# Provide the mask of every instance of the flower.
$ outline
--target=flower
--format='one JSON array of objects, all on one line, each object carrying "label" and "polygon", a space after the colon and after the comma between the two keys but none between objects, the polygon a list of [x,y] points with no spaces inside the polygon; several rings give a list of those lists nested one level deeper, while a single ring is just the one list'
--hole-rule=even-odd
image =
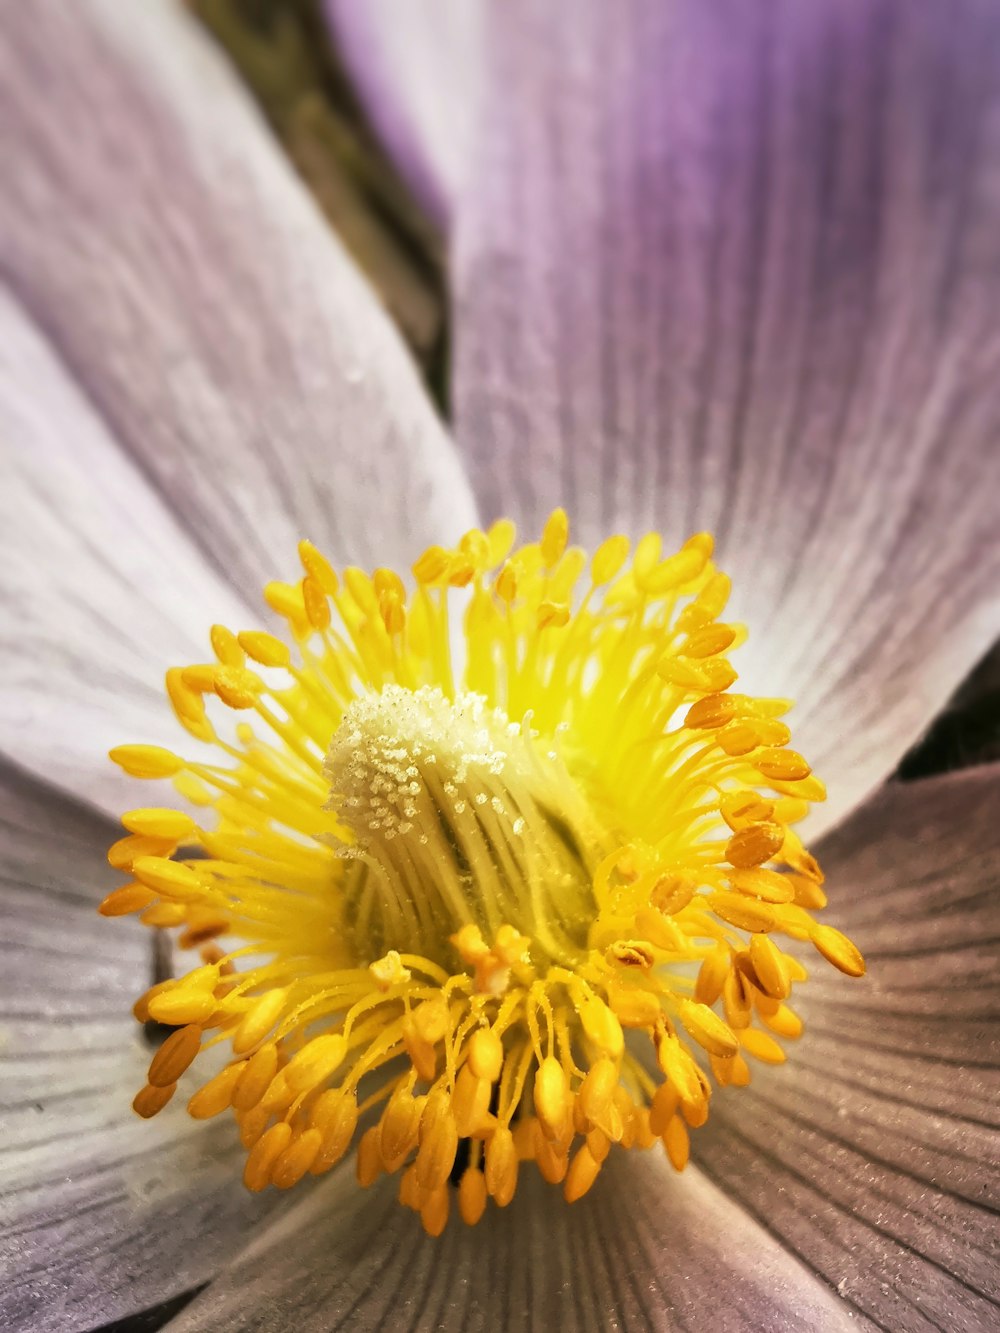
[{"label": "flower", "polygon": [[[303,578],[264,590],[297,650],[267,632],[212,626],[213,661],[167,670],[167,692],[181,726],[211,753],[191,759],[145,744],[116,747],[110,757],[139,779],[166,778],[206,816],[153,806],[128,811],[108,859],[129,878],[101,901],[102,914],[179,930],[179,945],[201,951],[185,972],[155,983],[134,1007],[137,1019],[172,1025],[132,1106],[145,1119],[162,1112],[197,1059],[226,1043],[234,1056],[189,1098],[188,1112],[202,1120],[232,1109],[248,1156],[243,1177],[248,1189],[287,1188],[331,1169],[353,1144],[363,1112],[380,1111],[356,1141],[359,1183],[403,1170],[399,1195],[435,1237],[447,1226],[454,1184],[463,1221],[478,1224],[489,1196],[502,1208],[513,1200],[521,1161],[532,1161],[572,1204],[591,1190],[612,1148],[663,1146],[678,1171],[688,1163],[689,1129],[706,1123],[712,1086],[691,1049],[700,1047],[718,1086],[747,1086],[750,1058],[778,1064],[802,1023],[786,1002],[807,971],[775,943],[771,933],[810,943],[848,976],[865,973],[855,945],[812,913],[826,904],[821,870],[793,828],[826,793],[803,756],[788,747],[787,702],[730,692],[740,628],[720,620],[731,589],[702,533],[665,558],[660,537],[610,536],[592,555],[570,545],[568,516],[553,510],[538,541],[515,548],[509,520],[467,532],[454,550],[432,545],[415,561],[412,595],[395,571],[335,570],[308,540],[300,544]],[[465,602],[463,660],[450,646],[457,603]],[[231,738],[215,723],[222,706],[243,718]]]},{"label": "flower", "polygon": [[[996,632],[995,441],[995,18],[970,3],[956,24],[932,5],[585,7],[565,32],[555,12],[487,11],[488,33],[454,64],[482,90],[476,118],[441,159],[432,130],[461,116],[412,117],[454,251],[456,451],[436,421],[388,324],[273,152],[219,59],[166,4],[144,5],[126,28],[112,0],[72,8],[40,0],[6,26],[1,54],[8,167],[0,230],[6,276],[2,442],[16,470],[3,495],[6,686],[0,706],[0,744],[21,775],[5,775],[5,1209],[17,1276],[3,1297],[12,1327],[83,1328],[219,1276],[181,1319],[190,1328],[460,1324],[472,1319],[591,1325],[597,1321],[835,1327],[985,1325],[994,1313],[987,1227],[995,1197],[995,945],[996,775],[991,770],[872,793]],[[254,625],[253,594],[304,533],[345,562],[405,566],[427,543],[451,543],[477,522],[473,493],[485,518],[509,510],[529,533],[564,499],[586,543],[615,530],[717,531],[753,632],[740,685],[801,698],[796,738],[828,781],[837,828],[820,846],[838,916],[874,961],[870,983],[812,983],[797,1071],[765,1076],[716,1106],[683,1179],[651,1156],[607,1171],[576,1208],[551,1210],[533,1179],[479,1228],[416,1242],[390,1193],[371,1197],[337,1176],[276,1218],[234,1186],[228,1136],[166,1113],[159,1149],[120,1109],[149,1053],[122,1050],[122,1008],[147,955],[94,917],[108,824],[51,791],[55,786],[111,813],[128,803],[96,757],[129,733],[162,743],[152,664],[198,659],[206,622]],[[400,123],[410,87],[404,60],[387,91],[400,99],[375,118]],[[446,100],[447,78],[413,84]]]}]

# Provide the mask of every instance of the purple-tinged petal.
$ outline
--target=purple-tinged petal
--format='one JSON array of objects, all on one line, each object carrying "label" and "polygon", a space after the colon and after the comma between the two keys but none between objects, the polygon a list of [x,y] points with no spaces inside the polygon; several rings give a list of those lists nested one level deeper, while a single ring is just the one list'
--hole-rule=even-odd
[{"label": "purple-tinged petal", "polygon": [[12,1333],[67,1333],[94,1328],[205,1281],[244,1243],[250,1228],[273,1209],[275,1199],[253,1198],[239,1182],[243,1155],[230,1124],[193,1122],[184,1113],[185,1087],[154,1122],[142,1122],[130,1111],[130,1099],[143,1083],[151,1051],[143,1046],[129,1006],[150,982],[150,933],[131,921],[101,921],[95,906],[116,880],[102,858],[113,831],[109,824],[0,769],[0,912],[4,922],[0,950],[3,987],[0,996],[0,1124],[0,1326]]},{"label": "purple-tinged petal", "polygon": [[790,1047],[788,1066],[756,1069],[750,1089],[714,1096],[712,1118],[694,1138],[695,1158],[705,1171],[868,1318],[892,1330],[981,1330],[1000,1322],[1000,1285],[996,1262],[1000,1207],[1000,899],[995,880],[1000,851],[1000,766],[888,788],[821,845],[820,853],[828,878],[831,921],[848,931],[867,957],[869,971],[864,981],[845,981],[816,960],[796,1008],[806,1021],[805,1036]]},{"label": "purple-tinged petal", "polygon": [[438,224],[447,228],[472,147],[483,66],[482,42],[484,18],[483,0],[408,0],[324,0],[340,53],[355,79],[369,115],[383,143],[421,204]]},{"label": "purple-tinged petal", "polygon": [[176,1333],[266,1333],[290,1327],[308,1333],[345,1329],[441,1330],[556,1328],[574,1333],[609,1327],[624,1330],[724,1328],[734,1333],[765,1328],[781,1333],[812,1327],[836,1333],[860,1327],[837,1297],[696,1171],[677,1178],[660,1150],[614,1158],[585,1199],[571,1207],[528,1166],[512,1203],[502,1212],[491,1206],[475,1230],[453,1217],[441,1239],[424,1236],[419,1219],[396,1203],[396,1180],[385,1178],[369,1192],[359,1190],[350,1164],[254,1241],[169,1327]]},{"label": "purple-tinged petal", "polygon": [[0,491],[0,650],[4,671],[0,702],[0,752],[21,767],[111,814],[151,797],[106,758],[110,747],[135,740],[172,747],[189,741],[172,715],[162,684],[165,667],[203,660],[209,650],[208,631],[217,620],[241,629],[260,621],[204,556],[147,475],[111,440],[106,422],[15,299],[0,286],[0,449],[4,478]]},{"label": "purple-tinged petal", "polygon": [[1000,355],[1000,9],[974,0],[944,7],[933,0],[702,3],[582,2],[568,23],[561,9],[514,2],[492,8],[483,117],[456,213],[456,426],[487,518],[510,510],[536,531],[550,507],[564,502],[588,542],[616,529],[660,528],[677,540],[706,527],[718,535],[721,563],[736,577],[735,613],[750,622],[751,641],[735,660],[749,687],[799,698],[797,741],[829,783],[828,825],[883,779],[999,631]]},{"label": "purple-tinged petal", "polygon": [[224,58],[179,4],[156,0],[135,7],[104,0],[78,5],[42,0],[13,10],[2,27],[0,70],[4,186],[0,212],[0,261],[15,291],[116,438],[167,497],[212,562],[255,604],[263,581],[294,572],[296,540],[307,536],[336,558],[369,565],[405,563],[426,543],[455,535],[474,518],[467,482],[398,336],[279,151]]}]

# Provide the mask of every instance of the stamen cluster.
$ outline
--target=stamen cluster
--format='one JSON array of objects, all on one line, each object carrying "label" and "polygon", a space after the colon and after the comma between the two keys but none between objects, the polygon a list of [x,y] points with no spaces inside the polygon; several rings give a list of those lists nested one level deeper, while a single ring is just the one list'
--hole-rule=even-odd
[{"label": "stamen cluster", "polygon": [[[825,905],[821,871],[792,828],[825,793],[782,722],[789,702],[738,695],[728,655],[745,631],[721,620],[731,585],[712,563],[712,538],[700,533],[664,557],[659,536],[608,538],[591,557],[568,543],[567,517],[555,510],[538,542],[516,549],[510,522],[467,533],[455,549],[430,547],[414,565],[411,589],[392,571],[335,570],[309,542],[300,544],[303,579],[264,590],[287,635],[213,627],[213,660],[167,671],[167,693],[182,727],[212,753],[207,763],[141,744],[111,754],[134,777],[171,779],[196,816],[162,807],[131,810],[108,860],[131,877],[101,904],[105,916],[132,914],[200,953],[200,965],[147,991],[134,1013],[176,1028],[155,1054],[134,1109],[150,1117],[168,1103],[190,1065],[226,1059],[187,1102],[197,1119],[233,1111],[247,1152],[247,1188],[285,1187],[328,1170],[355,1144],[359,1182],[401,1171],[399,1197],[434,1235],[444,1229],[453,1200],[466,1223],[510,1202],[527,1161],[573,1203],[589,1190],[613,1148],[662,1146],[678,1171],[689,1158],[688,1130],[705,1122],[714,1085],[747,1085],[751,1059],[776,1064],[803,1027],[788,1001],[806,969],[778,941],[808,941],[841,972],[860,976],[865,966],[853,943],[811,915]],[[453,660],[451,618],[463,609],[465,662]]]}]

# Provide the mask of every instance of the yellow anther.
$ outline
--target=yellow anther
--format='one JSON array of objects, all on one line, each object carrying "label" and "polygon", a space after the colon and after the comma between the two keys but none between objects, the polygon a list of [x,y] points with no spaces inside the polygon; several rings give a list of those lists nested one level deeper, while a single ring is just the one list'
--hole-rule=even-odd
[{"label": "yellow anther", "polygon": [[122,815],[122,823],[125,828],[138,835],[161,839],[175,843],[188,836],[193,832],[195,827],[193,819],[189,815],[176,810],[157,808],[140,808]]},{"label": "yellow anther", "polygon": [[569,1089],[565,1072],[557,1059],[550,1056],[543,1059],[536,1070],[534,1088],[534,1106],[537,1115],[549,1139],[561,1136],[568,1121],[571,1107]]},{"label": "yellow anther", "polygon": [[475,965],[484,959],[490,954],[490,950],[483,937],[480,928],[476,925],[469,923],[449,937],[463,962],[469,965]]},{"label": "yellow anther", "polygon": [[672,873],[660,876],[655,882],[650,890],[649,897],[650,905],[664,915],[668,916],[681,911],[691,902],[696,890],[696,880],[689,875]]},{"label": "yellow anther", "polygon": [[798,1038],[802,1033],[804,1025],[800,1017],[786,1005],[780,1003],[773,1013],[761,1015],[762,1020],[770,1030],[785,1038],[792,1039]]},{"label": "yellow anther", "polygon": [[275,1043],[268,1043],[259,1049],[249,1060],[234,1088],[232,1096],[232,1104],[236,1109],[246,1111],[258,1104],[264,1096],[277,1072],[278,1064],[278,1049]]},{"label": "yellow anther", "polygon": [[237,1027],[232,1042],[232,1047],[235,1053],[242,1054],[252,1050],[267,1034],[277,1021],[284,1009],[287,998],[287,991],[282,988],[273,988],[254,1000]]},{"label": "yellow anther", "polygon": [[750,939],[749,956],[757,977],[766,994],[780,1000],[787,998],[791,990],[791,984],[783,954],[766,934],[753,934]]},{"label": "yellow anther", "polygon": [[726,847],[726,858],[734,867],[742,869],[756,867],[773,858],[781,849],[785,839],[785,830],[782,825],[768,821],[743,828],[730,838]]},{"label": "yellow anther", "polygon": [[452,1107],[460,1137],[468,1137],[478,1132],[484,1124],[489,1108],[491,1083],[487,1080],[476,1076],[467,1064],[459,1071],[452,1099]]},{"label": "yellow anther", "polygon": [[619,573],[627,558],[630,547],[629,539],[625,535],[618,534],[606,539],[595,551],[591,564],[591,578],[595,587],[600,587],[610,582]]},{"label": "yellow anther", "polygon": [[320,1149],[311,1169],[326,1170],[343,1156],[349,1146],[357,1125],[359,1116],[356,1098],[341,1089],[330,1089],[321,1094],[314,1104],[310,1117],[310,1125],[320,1132],[322,1141]]},{"label": "yellow anther", "polygon": [[236,635],[226,627],[220,624],[216,624],[211,627],[210,636],[212,648],[219,662],[224,665],[239,668],[245,664],[245,657]]},{"label": "yellow anther", "polygon": [[174,844],[170,840],[140,835],[131,834],[115,842],[108,850],[107,859],[112,868],[128,871],[139,857],[168,855],[173,849]]},{"label": "yellow anther", "polygon": [[847,975],[857,977],[864,975],[866,968],[864,958],[852,941],[838,930],[830,926],[816,925],[811,929],[809,937],[814,946],[827,961]]},{"label": "yellow anther", "polygon": [[148,745],[124,745],[113,748],[109,753],[109,758],[131,776],[142,779],[169,778],[180,772],[184,766],[183,761],[170,751],[158,746]]},{"label": "yellow anther", "polygon": [[293,1132],[291,1125],[285,1122],[279,1122],[267,1130],[256,1142],[250,1152],[245,1166],[243,1178],[246,1188],[253,1192],[260,1192],[270,1183],[272,1169],[291,1141]]},{"label": "yellow anther", "polygon": [[[720,813],[730,828],[735,832],[754,824],[770,821],[775,814],[775,803],[762,797],[758,792],[745,789],[725,794],[720,801]],[[731,729],[725,728],[720,736]]]},{"label": "yellow anther", "polygon": [[494,584],[497,595],[504,602],[509,605],[513,602],[517,595],[518,583],[516,571],[511,563],[507,562],[503,566],[498,574]]},{"label": "yellow anther", "polygon": [[777,748],[764,750],[755,755],[751,761],[754,768],[766,778],[786,782],[795,782],[808,778],[811,772],[811,767],[803,756],[791,750]]},{"label": "yellow anther", "polygon": [[307,620],[313,629],[322,632],[331,625],[332,615],[328,597],[321,584],[311,576],[307,576],[301,583],[302,600]]},{"label": "yellow anther", "polygon": [[474,1226],[481,1220],[487,1203],[488,1192],[484,1174],[479,1168],[470,1166],[463,1172],[458,1189],[458,1199],[460,1215],[467,1225]]},{"label": "yellow anther", "polygon": [[767,931],[774,929],[777,924],[775,909],[771,904],[739,894],[720,891],[709,895],[707,901],[713,912],[723,920],[739,929],[750,932]]},{"label": "yellow anther", "polygon": [[485,1182],[487,1191],[499,1207],[505,1207],[510,1203],[515,1193],[518,1173],[518,1157],[512,1134],[508,1127],[501,1125],[492,1134],[487,1144],[485,1156]]},{"label": "yellow anther", "polygon": [[795,882],[792,876],[760,867],[734,871],[727,876],[729,883],[737,892],[774,904],[780,904],[792,902],[796,895]]},{"label": "yellow anther", "polygon": [[737,1054],[740,1048],[738,1040],[727,1026],[710,1007],[704,1004],[685,1000],[680,1003],[680,1016],[685,1028],[698,1044],[711,1054],[727,1059]]},{"label": "yellow anther", "polygon": [[649,1122],[651,1131],[660,1137],[665,1131],[670,1120],[679,1108],[680,1098],[676,1089],[669,1083],[663,1083],[658,1086],[650,1105]]},{"label": "yellow anther", "polygon": [[732,626],[721,624],[712,624],[691,631],[682,645],[680,651],[685,656],[696,659],[714,656],[729,649],[734,643],[737,636],[736,631]]},{"label": "yellow anther", "polygon": [[652,990],[641,989],[631,984],[621,984],[612,979],[607,984],[608,1003],[624,1028],[647,1029],[652,1028],[661,1015],[661,1004],[657,993]]},{"label": "yellow anther", "polygon": [[173,1033],[163,1042],[152,1059],[148,1073],[148,1083],[158,1087],[166,1087],[176,1083],[195,1058],[199,1050],[203,1030],[199,1026],[192,1024]]},{"label": "yellow anther", "polygon": [[177,900],[185,902],[201,898],[205,891],[204,881],[198,873],[189,867],[161,856],[141,856],[134,861],[132,869],[136,878],[156,892]]},{"label": "yellow anther", "polygon": [[655,953],[645,942],[634,940],[623,940],[613,943],[605,952],[605,956],[608,962],[617,966],[645,971],[649,971],[655,963]]},{"label": "yellow anther", "polygon": [[254,707],[263,688],[263,684],[258,677],[244,668],[221,666],[214,671],[213,683],[214,693],[229,707],[236,710],[243,710]]},{"label": "yellow anther", "polygon": [[295,1185],[310,1169],[320,1149],[321,1137],[316,1129],[307,1129],[294,1138],[276,1159],[271,1171],[271,1184],[280,1189],[288,1189]]},{"label": "yellow anther", "polygon": [[657,1060],[662,1073],[668,1078],[678,1093],[682,1101],[696,1102],[702,1097],[702,1089],[698,1078],[697,1067],[692,1058],[673,1034],[665,1033],[659,1036],[656,1046]]},{"label": "yellow anther", "polygon": [[738,1034],[742,1051],[766,1064],[782,1064],[786,1059],[785,1052],[775,1039],[768,1034],[757,1029],[749,1027]]},{"label": "yellow anther", "polygon": [[541,552],[544,565],[550,569],[554,568],[564,553],[568,541],[569,523],[565,510],[558,508],[551,513],[544,526],[541,541]]},{"label": "yellow anther", "polygon": [[706,559],[704,553],[696,549],[680,551],[660,561],[649,570],[637,575],[639,585],[647,594],[660,595],[695,580],[705,567]]},{"label": "yellow anther", "polygon": [[561,628],[569,622],[570,616],[569,607],[564,604],[556,603],[549,601],[543,601],[539,606],[536,615],[536,624],[539,631],[550,627]]},{"label": "yellow anther", "polygon": [[600,1171],[601,1163],[593,1156],[588,1145],[584,1144],[577,1151],[570,1162],[564,1185],[564,1197],[568,1203],[574,1203],[584,1196],[593,1185]]},{"label": "yellow anther", "polygon": [[338,1033],[316,1037],[306,1044],[293,1058],[284,1072],[288,1086],[296,1093],[303,1093],[319,1085],[338,1069],[344,1058],[347,1044],[343,1035]]},{"label": "yellow anther", "polygon": [[201,989],[177,987],[156,996],[149,1003],[149,1015],[158,1022],[176,1026],[192,1024],[204,1024],[212,1015],[216,1007],[216,1001],[210,992]]},{"label": "yellow anther", "polygon": [[620,1125],[617,1119],[617,1111],[614,1105],[614,1094],[618,1084],[618,1067],[613,1060],[604,1057],[597,1060],[590,1068],[580,1087],[578,1098],[583,1114],[590,1125],[599,1127],[611,1140],[620,1137]]},{"label": "yellow anther", "polygon": [[145,925],[160,928],[171,928],[182,924],[186,917],[186,911],[180,904],[159,902],[152,905],[143,911],[139,919]]},{"label": "yellow anther", "polygon": [[494,522],[488,531],[489,550],[488,563],[490,567],[496,567],[507,557],[513,545],[516,535],[516,529],[514,523],[508,519],[502,518]]},{"label": "yellow anther", "polygon": [[432,1237],[437,1237],[442,1234],[447,1224],[450,1210],[450,1192],[446,1183],[433,1191],[420,1211],[421,1221],[425,1231]]},{"label": "yellow anther", "polygon": [[[637,932],[644,936],[650,943],[660,949],[685,955],[689,946],[683,932],[671,917],[664,915],[662,911],[654,907],[642,907],[635,914],[635,925]],[[695,895],[692,887],[689,900]]]},{"label": "yellow anther", "polygon": [[264,587],[264,598],[268,606],[277,614],[287,620],[295,633],[306,627],[307,621],[301,586],[272,581]]},{"label": "yellow anther", "polygon": [[110,917],[122,916],[147,908],[155,899],[155,895],[151,889],[145,885],[137,882],[131,882],[112,891],[101,901],[98,910],[103,916]]},{"label": "yellow anther", "polygon": [[[580,1005],[578,1012],[584,1033],[603,1053],[615,1060],[620,1058],[624,1049],[624,1039],[621,1024],[611,1008],[596,996],[587,996]],[[542,1093],[536,1080],[536,1108],[541,1119],[551,1125],[559,1124],[559,1116],[565,1112],[559,1111],[558,1088],[565,1088],[565,1075],[557,1062],[550,1057],[540,1066],[537,1078],[542,1084]],[[538,1095],[545,1097],[546,1112],[539,1109]]]},{"label": "yellow anther", "polygon": [[724,694],[713,694],[697,701],[686,712],[685,723],[688,728],[713,730],[723,727],[741,713],[741,700],[737,697]]},{"label": "yellow anther", "polygon": [[359,1139],[356,1160],[356,1173],[359,1184],[366,1188],[373,1184],[383,1171],[383,1167],[379,1143],[380,1133],[379,1126],[375,1125],[366,1130]]},{"label": "yellow anther", "polygon": [[201,735],[208,726],[204,702],[199,692],[187,682],[185,669],[177,668],[169,668],[165,674],[165,683],[167,694],[177,718],[188,731],[197,736]]},{"label": "yellow anther", "polygon": [[328,597],[334,597],[339,589],[339,579],[331,564],[321,552],[307,539],[299,542],[298,551],[303,570],[319,587]]},{"label": "yellow anther", "polygon": [[695,1000],[709,1006],[714,1005],[722,993],[723,986],[731,970],[732,962],[730,950],[724,945],[720,945],[705,958],[698,973],[695,990]]},{"label": "yellow anther", "polygon": [[291,659],[291,654],[286,644],[274,636],[264,631],[243,631],[238,634],[239,645],[250,659],[261,665],[272,668],[283,668],[289,666]]},{"label": "yellow anther", "polygon": [[381,991],[387,992],[394,986],[403,985],[411,979],[411,972],[403,966],[399,953],[395,950],[390,950],[387,954],[369,965],[369,971]]},{"label": "yellow anther", "polygon": [[165,1086],[147,1084],[136,1095],[132,1103],[133,1110],[144,1119],[152,1118],[168,1104],[176,1089],[176,1082]]},{"label": "yellow anther", "polygon": [[412,566],[412,572],[417,582],[422,585],[430,585],[438,583],[447,573],[451,562],[448,552],[441,547],[435,545],[427,548]]},{"label": "yellow anther", "polygon": [[448,1093],[443,1089],[437,1089],[428,1095],[421,1115],[419,1133],[419,1147],[415,1163],[417,1181],[426,1189],[434,1189],[447,1181],[454,1163],[459,1141],[457,1128]]},{"label": "yellow anther", "polygon": [[413,1010],[412,1017],[416,1032],[425,1041],[432,1044],[441,1041],[449,1030],[450,1026],[448,1006],[443,997],[438,996],[422,1002]]},{"label": "yellow anther", "polygon": [[222,1113],[230,1107],[234,1089],[247,1062],[240,1061],[228,1065],[190,1097],[187,1108],[189,1115],[196,1119],[207,1119]]},{"label": "yellow anther", "polygon": [[651,532],[645,534],[638,542],[633,556],[632,567],[637,581],[645,577],[653,568],[659,560],[662,550],[662,539],[659,533]]},{"label": "yellow anther", "polygon": [[500,1038],[494,1031],[487,1029],[478,1029],[470,1040],[467,1062],[470,1070],[478,1079],[482,1079],[492,1084],[499,1078],[503,1064],[503,1046]]},{"label": "yellow anther", "polygon": [[674,1115],[669,1122],[663,1134],[662,1139],[667,1156],[673,1167],[678,1171],[683,1171],[689,1159],[690,1151],[690,1139],[686,1125],[679,1116]]},{"label": "yellow anther", "polygon": [[380,1123],[379,1148],[384,1168],[390,1172],[396,1171],[412,1149],[416,1145],[424,1103],[424,1098],[415,1098],[408,1087],[402,1086],[392,1094],[383,1113]]}]

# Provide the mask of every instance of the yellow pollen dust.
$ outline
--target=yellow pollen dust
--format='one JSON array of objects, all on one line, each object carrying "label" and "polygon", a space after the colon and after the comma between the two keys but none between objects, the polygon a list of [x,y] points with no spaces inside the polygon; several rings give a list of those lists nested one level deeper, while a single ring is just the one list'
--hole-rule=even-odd
[{"label": "yellow pollen dust", "polygon": [[[530,1163],[572,1203],[589,1191],[613,1149],[661,1145],[678,1171],[688,1161],[689,1130],[706,1122],[713,1085],[747,1085],[753,1059],[776,1064],[803,1026],[788,1001],[806,969],[777,940],[810,941],[824,959],[852,977],[864,973],[863,959],[849,939],[812,917],[825,903],[821,870],[792,828],[825,790],[789,742],[788,701],[738,695],[728,655],[745,637],[741,626],[722,622],[730,581],[712,565],[712,538],[700,533],[666,556],[658,536],[608,538],[591,557],[569,543],[566,513],[554,511],[539,541],[514,550],[514,526],[505,520],[419,557],[409,586],[393,571],[335,570],[309,542],[300,543],[303,579],[265,589],[267,604],[285,621],[286,635],[212,628],[212,660],[167,671],[167,692],[180,724],[210,752],[201,762],[149,745],[120,746],[111,757],[136,778],[169,778],[197,816],[159,806],[130,811],[108,861],[131,878],[100,905],[105,916],[133,914],[200,956],[187,975],[156,984],[135,1005],[136,1018],[172,1026],[133,1105],[144,1118],[159,1112],[196,1061],[211,1074],[187,1101],[196,1119],[232,1111],[248,1154],[243,1179],[251,1191],[325,1173],[353,1147],[360,1184],[400,1172],[399,1198],[437,1236],[454,1208],[467,1224],[512,1200],[523,1163]],[[457,662],[450,622],[462,614],[465,659]]]}]

